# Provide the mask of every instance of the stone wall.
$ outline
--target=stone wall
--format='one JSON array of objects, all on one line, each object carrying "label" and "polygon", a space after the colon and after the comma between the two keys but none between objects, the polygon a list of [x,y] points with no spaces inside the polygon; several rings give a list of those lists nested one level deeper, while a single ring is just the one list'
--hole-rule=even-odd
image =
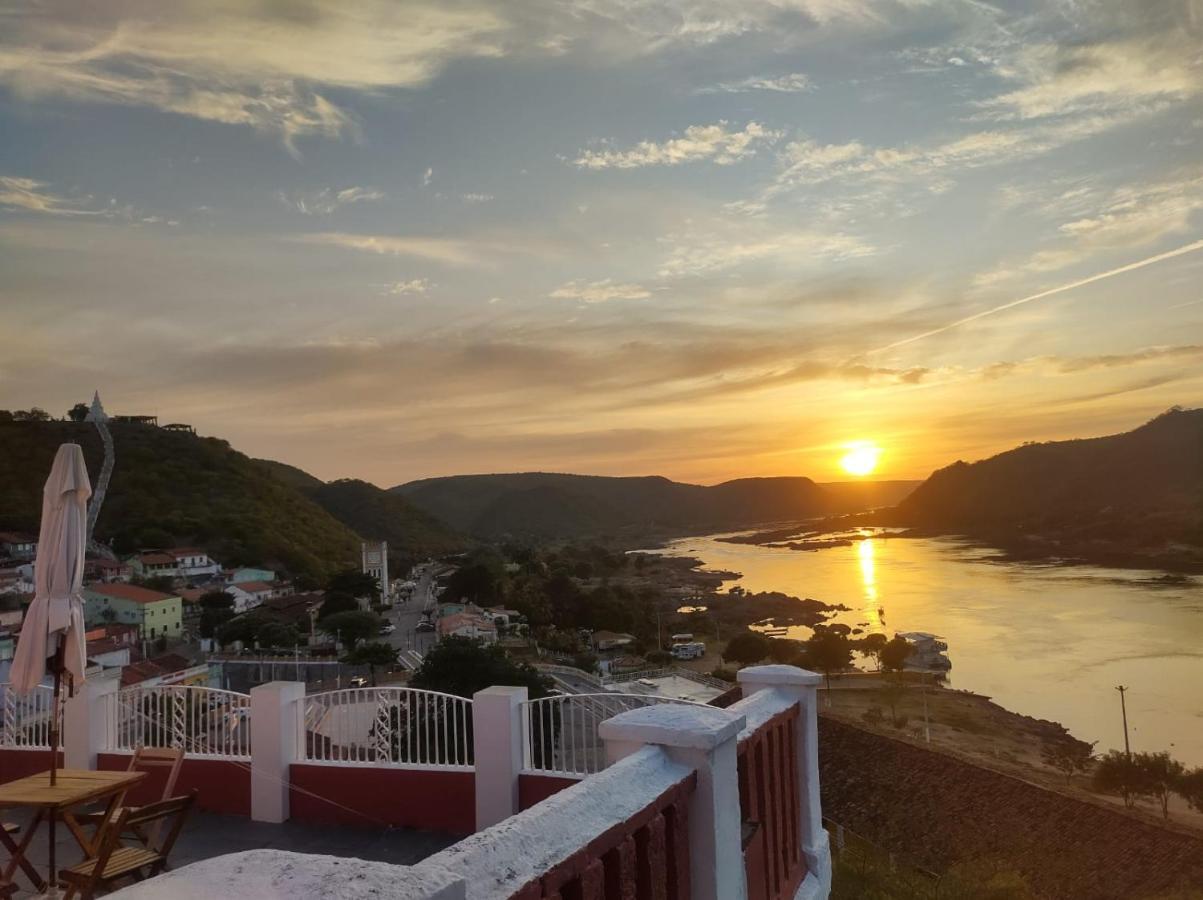
[{"label": "stone wall", "polygon": [[1025,876],[1030,886],[1042,896],[1083,900],[1151,896],[1185,883],[1203,887],[1203,839],[1148,823],[1117,810],[1075,799],[957,758],[871,732],[828,717],[819,716],[821,789],[824,815],[882,847],[905,855],[938,872],[957,862],[998,856]]}]

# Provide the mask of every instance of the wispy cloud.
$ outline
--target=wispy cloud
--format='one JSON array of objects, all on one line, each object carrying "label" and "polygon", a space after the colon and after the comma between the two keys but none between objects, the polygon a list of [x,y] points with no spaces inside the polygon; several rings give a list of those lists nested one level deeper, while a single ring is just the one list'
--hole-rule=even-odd
[{"label": "wispy cloud", "polygon": [[375,189],[353,186],[339,190],[329,188],[308,192],[279,193],[278,197],[285,206],[305,215],[324,215],[332,213],[341,207],[364,202],[378,201],[385,198],[385,194]]},{"label": "wispy cloud", "polygon": [[516,256],[554,256],[557,251],[553,244],[536,239],[513,236],[488,236],[453,238],[359,234],[343,232],[319,232],[288,236],[286,240],[300,243],[329,246],[378,255],[419,258],[454,267],[492,268],[505,258]]},{"label": "wispy cloud", "polygon": [[700,161],[711,161],[720,165],[728,165],[753,155],[762,148],[776,142],[781,136],[781,132],[771,130],[756,122],[750,122],[742,129],[732,130],[726,120],[710,125],[689,126],[681,136],[660,142],[643,141],[626,150],[603,149],[585,150],[573,161],[576,166],[586,169],[626,169],[653,166],[671,166]]},{"label": "wispy cloud", "polygon": [[549,296],[555,299],[575,300],[586,303],[599,303],[616,300],[642,300],[650,297],[652,292],[637,284],[616,282],[610,278],[591,282],[576,280],[568,282],[552,291]]},{"label": "wispy cloud", "polygon": [[754,76],[734,81],[728,81],[702,87],[696,91],[700,94],[743,93],[757,91],[763,91],[785,93],[798,93],[814,90],[814,83],[805,73],[792,73],[783,75],[770,77]]},{"label": "wispy cloud", "polygon": [[862,238],[852,234],[822,229],[783,229],[767,227],[754,229],[740,223],[740,227],[728,222],[727,227],[714,231],[693,231],[667,235],[662,241],[670,250],[661,265],[658,275],[671,278],[712,274],[752,263],[769,263],[790,268],[806,268],[820,263],[845,260],[873,255],[878,249]]},{"label": "wispy cloud", "polygon": [[392,282],[383,286],[383,293],[394,296],[409,295],[425,295],[433,285],[429,280],[422,278]]},{"label": "wispy cloud", "polygon": [[939,327],[886,345],[870,352],[877,353],[893,349],[932,337],[1013,308],[1073,290],[1107,279],[1185,255],[1203,250],[1203,240],[1198,240],[1187,245],[1068,283],[999,305],[953,321]]},{"label": "wispy cloud", "polygon": [[46,190],[47,184],[30,178],[11,176],[0,176],[0,207],[53,215],[95,215],[96,211],[79,207],[79,200],[57,195]]}]

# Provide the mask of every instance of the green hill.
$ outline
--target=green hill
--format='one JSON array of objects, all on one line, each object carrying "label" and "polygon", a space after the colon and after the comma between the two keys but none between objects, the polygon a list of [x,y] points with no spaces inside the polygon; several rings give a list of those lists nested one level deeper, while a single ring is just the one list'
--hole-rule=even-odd
[{"label": "green hill", "polygon": [[[96,538],[110,542],[119,553],[147,546],[200,545],[224,564],[267,564],[318,577],[358,560],[359,537],[308,497],[223,441],[143,425],[110,424],[116,451],[116,465],[96,529]],[[41,508],[41,490],[58,446],[67,441],[81,444],[93,480],[99,476],[104,451],[95,428],[88,424],[48,422],[44,423],[0,423],[0,527],[37,532]]]},{"label": "green hill", "polygon": [[391,490],[460,531],[488,538],[511,536],[542,538],[608,537],[715,531],[866,509],[856,496],[830,494],[806,477],[740,479],[712,486],[678,483],[662,477],[611,477],[545,473],[452,476],[414,481]]},{"label": "green hill", "polygon": [[981,536],[1021,554],[1076,556],[1101,562],[1196,567],[1203,564],[1203,409],[1183,410],[1174,409],[1130,432],[1097,438],[1025,445],[976,463],[959,462],[938,471],[899,504],[896,512],[899,522],[922,528]]},{"label": "green hill", "polygon": [[[446,527],[401,498],[364,482],[342,481],[327,484],[295,467],[271,461],[252,459],[232,449],[227,442],[148,426],[110,423],[116,451],[116,466],[95,534],[121,554],[143,547],[199,545],[224,564],[264,564],[319,578],[347,565],[358,565],[361,539],[385,539],[399,561],[460,550],[463,541]],[[98,478],[103,458],[102,444],[93,425],[62,422],[0,422],[0,530],[38,531],[42,488],[58,446],[66,441],[82,444],[92,479]]]}]

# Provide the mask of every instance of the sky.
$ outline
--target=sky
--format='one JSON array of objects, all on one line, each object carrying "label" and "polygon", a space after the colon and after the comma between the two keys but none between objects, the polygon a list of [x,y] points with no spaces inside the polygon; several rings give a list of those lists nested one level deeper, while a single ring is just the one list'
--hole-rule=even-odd
[{"label": "sky", "polygon": [[1172,405],[1199,406],[1203,375],[1203,0],[688,0],[261,0],[0,2],[0,408],[43,407],[58,415],[99,389],[108,410],[188,423],[252,455],[284,460],[324,478],[359,477],[387,486],[430,475],[528,470],[660,475],[704,483],[757,474],[843,478],[836,462],[854,440],[881,446],[879,478],[919,478],[958,459],[978,459],[1024,442],[1123,432]]}]

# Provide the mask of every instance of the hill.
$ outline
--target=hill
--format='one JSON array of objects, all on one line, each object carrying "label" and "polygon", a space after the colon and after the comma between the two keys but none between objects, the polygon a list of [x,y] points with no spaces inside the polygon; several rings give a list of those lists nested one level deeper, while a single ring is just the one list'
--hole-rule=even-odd
[{"label": "hill", "polygon": [[403,497],[361,480],[343,479],[325,483],[312,479],[318,483],[301,488],[303,493],[352,530],[368,539],[388,541],[391,555],[408,564],[425,559],[463,550],[466,545],[465,539],[431,515],[415,506]]},{"label": "hill", "polygon": [[[232,449],[226,441],[146,426],[114,423],[109,426],[114,439],[117,462],[96,529],[96,538],[110,542],[119,553],[147,546],[199,545],[227,565],[268,563],[317,578],[359,559],[359,536],[287,482],[267,472],[260,463]],[[94,426],[65,422],[0,423],[0,527],[37,532],[41,508],[41,490],[58,445],[67,441],[81,444],[90,472],[95,480],[103,462],[103,447]]]},{"label": "hill", "polygon": [[723,530],[865,509],[866,504],[852,492],[828,492],[806,477],[739,479],[712,486],[679,483],[660,476],[612,477],[546,473],[519,473],[457,476],[419,480],[390,489],[457,530],[488,538],[515,536],[539,538],[630,537]]},{"label": "hill", "polygon": [[1079,557],[1099,562],[1193,568],[1203,567],[1203,410],[1174,409],[1129,432],[1096,438],[1025,445],[976,463],[959,462],[938,471],[899,504],[896,511],[898,522],[928,530],[955,531],[986,538],[1018,555],[1050,555]]},{"label": "hill", "polygon": [[[140,425],[110,423],[117,461],[95,534],[121,554],[145,547],[199,545],[224,564],[266,564],[319,579],[340,568],[359,564],[361,539],[388,540],[392,556],[401,562],[462,549],[464,539],[402,498],[362,481],[324,482],[295,467],[273,461],[253,459],[232,449],[226,441]],[[93,480],[99,475],[104,451],[94,426],[67,422],[0,422],[0,529],[38,531],[42,487],[58,446],[67,441],[81,444]]]}]

